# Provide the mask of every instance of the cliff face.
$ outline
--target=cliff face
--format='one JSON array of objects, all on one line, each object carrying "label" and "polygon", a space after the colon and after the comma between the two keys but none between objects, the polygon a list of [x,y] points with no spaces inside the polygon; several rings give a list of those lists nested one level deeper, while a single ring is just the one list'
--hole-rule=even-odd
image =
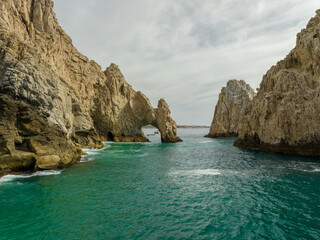
[{"label": "cliff face", "polygon": [[152,108],[148,98],[140,92],[136,92],[125,80],[118,67],[114,63],[103,72],[98,64],[82,55],[72,44],[71,40],[60,27],[53,11],[53,2],[49,0],[28,0],[22,1],[6,0],[0,2],[0,151],[0,171],[15,170],[28,170],[56,168],[66,166],[78,160],[81,154],[81,147],[103,147],[101,140],[128,141],[147,141],[140,128],[145,125],[150,124],[161,127],[157,120],[164,118],[166,127],[161,131],[163,141],[170,142],[181,141],[176,136],[176,126],[169,114],[159,116],[159,111]]},{"label": "cliff face", "polygon": [[222,88],[215,110],[213,120],[211,125],[209,134],[205,136],[214,138],[221,137],[234,137],[238,135],[239,129],[244,117],[246,107],[250,102],[255,95],[254,90],[247,84],[242,80],[229,80],[226,87]]},{"label": "cliff face", "polygon": [[320,51],[320,10],[318,10],[316,16],[310,20],[306,28],[301,31],[297,36],[296,46],[287,56],[284,60],[280,61],[268,71],[261,82],[259,91],[247,108],[244,121],[239,132],[239,137],[234,146],[246,148],[258,148],[264,150],[309,155],[320,155]]}]

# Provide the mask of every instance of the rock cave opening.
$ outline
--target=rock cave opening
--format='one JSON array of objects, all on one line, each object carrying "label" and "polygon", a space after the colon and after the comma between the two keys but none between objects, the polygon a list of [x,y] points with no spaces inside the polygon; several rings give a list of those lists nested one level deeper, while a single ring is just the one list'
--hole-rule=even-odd
[{"label": "rock cave opening", "polygon": [[107,137],[108,137],[108,141],[114,141],[114,134],[112,132],[108,132]]}]

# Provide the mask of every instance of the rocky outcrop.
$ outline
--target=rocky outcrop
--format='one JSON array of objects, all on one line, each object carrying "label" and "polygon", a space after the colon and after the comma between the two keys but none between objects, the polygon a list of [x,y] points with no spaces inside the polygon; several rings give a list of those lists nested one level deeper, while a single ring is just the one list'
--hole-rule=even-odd
[{"label": "rocky outcrop", "polygon": [[239,129],[244,117],[245,110],[248,105],[252,99],[255,95],[254,90],[247,84],[242,80],[229,80],[226,87],[222,88],[215,110],[213,120],[210,129],[209,134],[205,136],[208,137],[216,138],[223,137],[237,137]]},{"label": "rocky outcrop", "polygon": [[280,61],[267,72],[264,76],[257,94],[247,108],[244,120],[241,128],[239,132],[239,137],[235,143],[235,146],[246,148],[256,148],[268,151],[320,156],[320,10],[318,10],[316,16],[309,21],[306,28],[301,31],[297,36],[296,47],[288,54],[284,60]]},{"label": "rocky outcrop", "polygon": [[[171,117],[169,107],[164,99],[159,99],[158,108],[153,108],[148,98],[139,91],[137,92],[128,84],[117,65],[111,64],[104,73],[106,77],[107,84],[105,88],[99,88],[100,90],[99,96],[105,96],[105,100],[98,99],[95,105],[96,109],[93,114],[93,117],[95,128],[100,136],[104,139],[119,142],[141,142],[148,141],[145,137],[141,128],[147,125],[152,125],[159,129],[161,136],[162,142],[178,142],[182,140],[176,136],[176,123]],[[110,91],[110,95],[105,95],[106,91]]]},{"label": "rocky outcrop", "polygon": [[0,151],[0,171],[20,171],[59,168],[67,166],[79,160],[82,147],[103,147],[102,140],[127,141],[147,141],[140,128],[145,125],[150,124],[163,128],[161,132],[163,141],[170,142],[175,142],[179,140],[176,136],[176,126],[170,115],[170,111],[161,111],[153,109],[147,97],[140,92],[136,92],[125,80],[117,65],[112,64],[103,72],[98,64],[84,56],[72,45],[72,41],[65,33],[59,25],[53,11],[53,2],[49,0],[27,0],[23,1],[7,0],[0,2]]},{"label": "rocky outcrop", "polygon": [[177,128],[176,124],[172,118],[170,116],[171,113],[168,105],[165,101],[164,99],[160,99],[158,103],[158,107],[155,111],[155,121],[151,124],[154,126],[158,128],[161,135],[161,138],[162,142],[178,142],[183,141],[178,137],[176,136]]}]

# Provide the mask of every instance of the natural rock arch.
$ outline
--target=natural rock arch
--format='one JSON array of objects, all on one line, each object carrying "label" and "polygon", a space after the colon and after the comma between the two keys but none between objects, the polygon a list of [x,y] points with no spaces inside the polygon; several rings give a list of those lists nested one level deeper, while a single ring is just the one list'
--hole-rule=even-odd
[{"label": "natural rock arch", "polygon": [[176,123],[171,117],[171,112],[168,105],[164,99],[159,99],[157,108],[153,108],[148,98],[140,91],[136,92],[127,82],[116,64],[111,64],[104,73],[107,79],[107,84],[102,91],[109,91],[110,95],[106,96],[103,94],[97,96],[105,96],[105,99],[98,99],[95,101],[103,104],[97,105],[96,109],[91,113],[98,133],[103,139],[118,142],[143,142],[147,140],[142,131],[142,126],[151,125],[157,128],[161,135],[162,142],[178,142],[183,140],[176,136],[177,130]]}]

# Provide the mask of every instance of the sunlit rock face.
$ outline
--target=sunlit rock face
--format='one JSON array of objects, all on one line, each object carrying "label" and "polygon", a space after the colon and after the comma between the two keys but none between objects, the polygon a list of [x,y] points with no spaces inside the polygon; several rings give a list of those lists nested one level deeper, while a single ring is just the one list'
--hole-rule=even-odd
[{"label": "sunlit rock face", "polygon": [[256,148],[268,151],[320,156],[320,47],[320,10],[318,10],[316,16],[309,21],[306,28],[301,31],[297,36],[296,45],[294,49],[287,55],[285,59],[280,61],[267,72],[264,76],[257,94],[253,99],[246,110],[243,123],[239,132],[239,137],[235,143],[235,146],[246,148]]},{"label": "sunlit rock face", "polygon": [[165,101],[164,99],[160,99],[158,103],[158,108],[154,109],[155,113],[155,118],[152,124],[154,126],[158,128],[160,132],[162,142],[181,142],[182,140],[178,137],[176,135],[177,131],[177,127],[175,121],[170,117],[171,112],[168,105]]},{"label": "sunlit rock face", "polygon": [[226,87],[222,88],[215,110],[213,120],[211,125],[209,134],[205,136],[208,137],[216,138],[223,137],[237,137],[239,129],[244,117],[246,108],[252,99],[255,95],[254,90],[247,84],[242,80],[229,80]]},{"label": "sunlit rock face", "polygon": [[136,92],[125,80],[117,65],[112,64],[103,72],[100,66],[77,51],[70,38],[58,24],[53,8],[53,2],[49,0],[6,0],[0,2],[0,151],[0,171],[23,171],[41,169],[61,168],[69,165],[80,159],[83,147],[90,147],[101,148],[103,140],[126,141],[147,141],[140,128],[145,125],[152,124],[157,126],[157,117],[167,125],[161,133],[164,141],[176,142],[175,123],[167,113],[163,117],[158,111],[153,109],[147,97],[140,92]]},{"label": "sunlit rock face", "polygon": [[[139,91],[137,92],[128,84],[117,65],[111,64],[104,73],[106,77],[106,89],[100,88],[99,98],[96,102],[105,104],[95,109],[93,116],[95,128],[103,138],[119,142],[140,142],[147,141],[141,129],[143,126],[152,125],[159,129],[161,136],[162,142],[178,142],[182,140],[176,136],[176,131],[177,129],[175,121],[170,116],[171,113],[168,105],[163,99],[159,100],[158,108],[154,109],[149,100],[144,94]],[[107,91],[109,91],[109,95],[103,94]]]}]

